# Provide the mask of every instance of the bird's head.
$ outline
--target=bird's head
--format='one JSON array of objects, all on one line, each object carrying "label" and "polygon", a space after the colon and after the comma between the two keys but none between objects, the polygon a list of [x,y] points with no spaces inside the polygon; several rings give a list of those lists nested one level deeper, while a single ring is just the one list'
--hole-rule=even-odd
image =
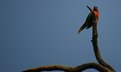
[{"label": "bird's head", "polygon": [[96,6],[94,6],[93,11],[95,15],[97,18],[98,21],[99,14],[98,7]]},{"label": "bird's head", "polygon": [[98,7],[96,6],[94,6],[93,11],[98,11]]}]

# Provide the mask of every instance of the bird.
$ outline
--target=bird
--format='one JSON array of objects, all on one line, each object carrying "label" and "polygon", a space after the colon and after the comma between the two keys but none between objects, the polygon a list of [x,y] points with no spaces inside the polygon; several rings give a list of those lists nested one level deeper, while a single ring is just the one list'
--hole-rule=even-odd
[{"label": "bird", "polygon": [[[86,29],[88,29],[93,26],[94,18],[93,18],[93,13],[94,13],[97,21],[98,21],[98,18],[99,18],[99,11],[98,11],[98,7],[97,6],[94,6],[93,10],[92,10],[93,11],[88,14],[87,18],[86,18],[86,20],[83,25],[80,27],[80,29],[78,30],[78,35],[81,31],[86,28]],[[92,13],[92,12],[94,12]]]}]

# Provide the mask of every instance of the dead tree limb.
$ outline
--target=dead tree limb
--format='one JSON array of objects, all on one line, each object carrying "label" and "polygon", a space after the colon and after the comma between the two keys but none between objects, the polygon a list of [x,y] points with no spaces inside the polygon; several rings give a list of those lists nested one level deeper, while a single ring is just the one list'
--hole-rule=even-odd
[{"label": "dead tree limb", "polygon": [[[100,64],[107,68],[108,68],[112,71],[115,72],[115,70],[108,64],[102,59],[98,46],[98,36],[97,25],[97,21],[95,15],[94,17],[94,23],[93,21],[94,25],[93,23],[92,34],[92,41],[91,39],[93,47],[95,56],[97,60],[99,63]],[[91,11],[94,16],[95,14],[93,12],[90,7],[87,6],[87,8]]]},{"label": "dead tree limb", "polygon": [[47,66],[43,66],[31,69],[29,69],[22,72],[35,72],[48,71],[53,71],[57,70],[67,72],[81,72],[88,69],[92,69],[92,68],[100,72],[109,72],[111,71],[107,68],[102,66],[102,65],[95,63],[88,63],[84,64],[74,67],[65,66],[61,65],[57,65]]}]

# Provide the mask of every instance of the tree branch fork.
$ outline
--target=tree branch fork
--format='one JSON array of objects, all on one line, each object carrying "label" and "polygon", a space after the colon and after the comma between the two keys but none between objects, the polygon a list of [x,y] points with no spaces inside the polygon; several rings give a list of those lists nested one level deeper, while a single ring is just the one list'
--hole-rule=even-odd
[{"label": "tree branch fork", "polygon": [[67,72],[81,72],[88,69],[94,69],[100,72],[115,72],[115,70],[108,64],[102,59],[98,46],[98,38],[97,25],[97,21],[95,15],[92,10],[88,5],[87,7],[94,16],[94,23],[92,29],[92,40],[91,41],[92,43],[95,56],[98,62],[98,63],[93,62],[91,63],[87,63],[80,65],[79,65],[75,67],[65,66],[61,65],[57,65],[43,66],[38,67],[26,70],[22,71],[25,72],[36,72],[49,71],[53,71],[57,70]]}]

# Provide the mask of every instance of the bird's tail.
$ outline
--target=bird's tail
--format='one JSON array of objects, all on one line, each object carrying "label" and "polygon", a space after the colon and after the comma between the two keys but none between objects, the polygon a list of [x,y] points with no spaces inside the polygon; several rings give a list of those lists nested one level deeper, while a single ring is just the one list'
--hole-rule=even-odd
[{"label": "bird's tail", "polygon": [[86,24],[83,24],[78,31],[78,35],[86,26]]}]

